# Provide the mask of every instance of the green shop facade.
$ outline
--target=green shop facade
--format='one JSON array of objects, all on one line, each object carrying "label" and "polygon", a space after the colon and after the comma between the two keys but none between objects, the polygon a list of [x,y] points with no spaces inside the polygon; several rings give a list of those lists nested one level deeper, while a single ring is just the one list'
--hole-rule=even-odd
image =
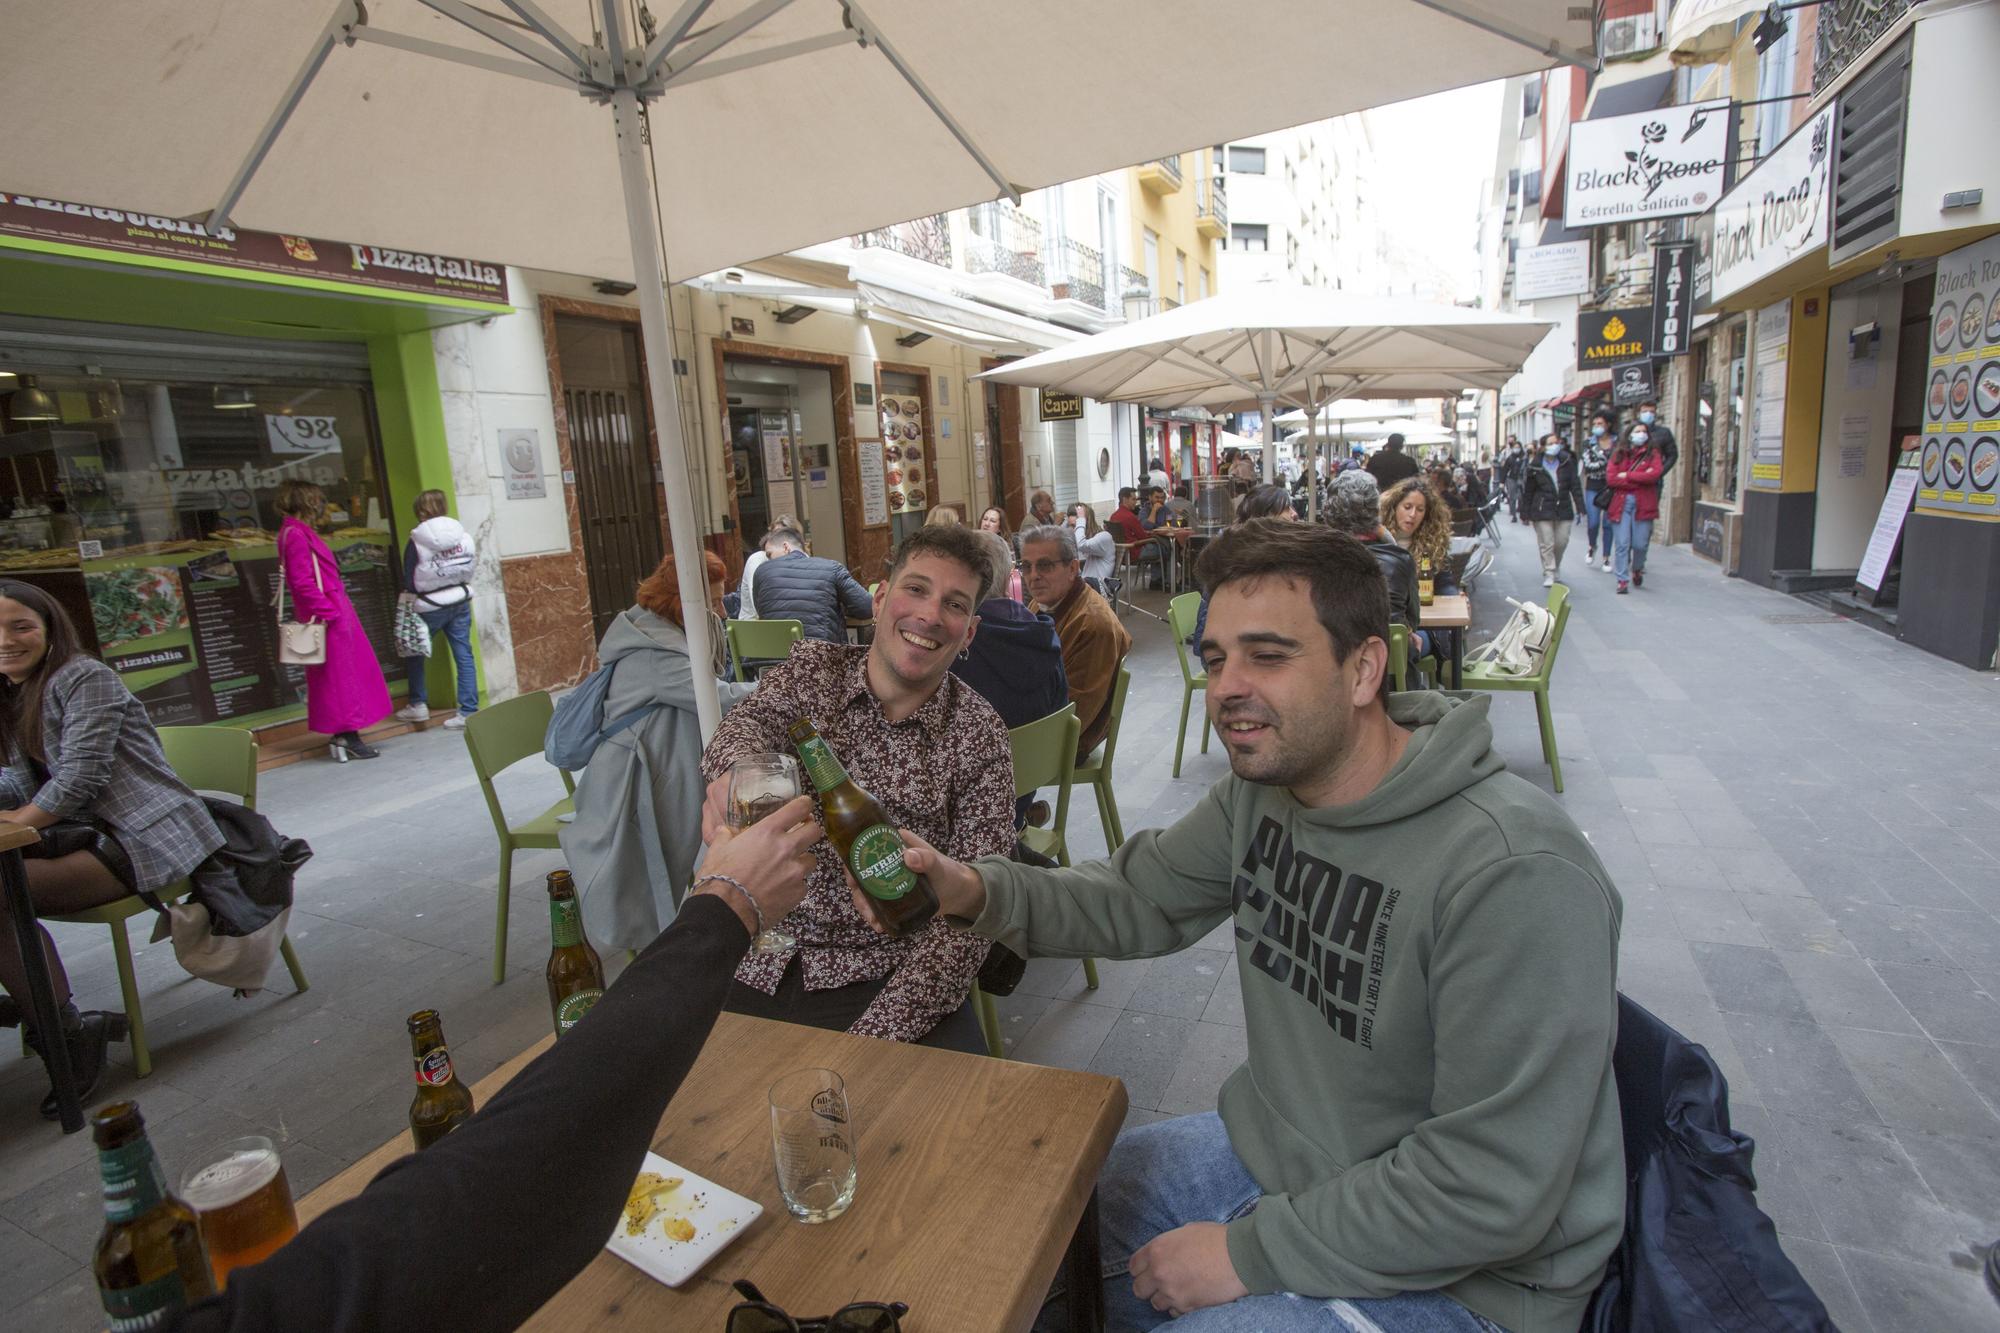
[{"label": "green shop facade", "polygon": [[[115,668],[161,726],[212,723],[302,733],[304,673],[276,659],[278,488],[291,479],[316,482],[328,497],[326,536],[394,694],[407,689],[392,626],[413,497],[431,487],[455,494],[430,332],[438,325],[509,314],[505,272],[498,265],[307,238],[207,229],[187,221],[30,196],[0,194],[0,576],[41,586],[66,607],[89,649]],[[449,674],[448,654],[435,655],[431,669]]]}]

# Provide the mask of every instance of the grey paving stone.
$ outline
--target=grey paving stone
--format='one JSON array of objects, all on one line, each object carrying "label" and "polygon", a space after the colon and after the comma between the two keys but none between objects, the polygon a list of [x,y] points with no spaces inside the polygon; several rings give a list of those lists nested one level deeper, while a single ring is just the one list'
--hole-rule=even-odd
[{"label": "grey paving stone", "polygon": [[1118,1009],[1070,1001],[1052,1001],[1021,1043],[1014,1057],[1028,1062],[1077,1069],[1086,1069],[1120,1016]]},{"label": "grey paving stone", "polygon": [[1189,1035],[1158,1107],[1162,1112],[1177,1115],[1216,1110],[1217,1094],[1223,1081],[1248,1059],[1247,1035],[1243,1027],[1198,1021]]},{"label": "grey paving stone", "polygon": [[1921,1033],[1916,1021],[1865,960],[1855,956],[1791,951],[1775,954],[1805,998],[1813,1018],[1823,1024],[1907,1034]]},{"label": "grey paving stone", "polygon": [[1960,1073],[1985,1099],[1989,1106],[2000,1109],[2000,1050],[1995,1047],[1939,1041],[1939,1049]]},{"label": "grey paving stone", "polygon": [[1088,1066],[1089,1071],[1119,1077],[1124,1082],[1131,1104],[1159,1109],[1180,1057],[1197,1024],[1193,1020],[1129,1011],[1118,1014]]},{"label": "grey paving stone", "polygon": [[1746,944],[1763,945],[1765,941],[1754,920],[1748,915],[1734,891],[1724,888],[1681,888],[1662,886],[1672,905],[1676,923],[1685,939],[1726,944]]},{"label": "grey paving stone", "polygon": [[1782,1235],[1824,1242],[1826,1233],[1814,1209],[1799,1160],[1784,1141],[1781,1130],[1765,1108],[1752,1104],[1737,1105],[1732,1099],[1731,1114],[1732,1127],[1756,1141],[1751,1163],[1757,1182],[1756,1201]]},{"label": "grey paving stone", "polygon": [[[1831,1242],[1844,1248],[1868,1250],[1923,1264],[1949,1267],[1953,1257],[1990,1241],[1979,1239],[1984,1220],[1936,1200],[1890,1130],[1880,1126],[1773,1116],[1774,1121],[1786,1125],[1813,1208]],[[1887,1325],[1895,1329],[1915,1326]]]},{"label": "grey paving stone", "polygon": [[1971,974],[1955,969],[1875,963],[1872,969],[1927,1034],[1937,1040],[2000,1047],[2000,999],[1981,987]]},{"label": "grey paving stone", "polygon": [[1796,1021],[1810,1021],[1813,1016],[1775,952],[1766,947],[1699,942],[1690,945],[1691,952],[1719,1009],[1725,1013],[1756,1014]]},{"label": "grey paving stone", "polygon": [[1744,909],[1757,924],[1766,943],[1774,949],[1858,956],[1858,952],[1840,931],[1837,924],[1815,898],[1739,891],[1738,899]]},{"label": "grey paving stone", "polygon": [[1878,1330],[1973,1330],[1993,1327],[1995,1300],[1978,1274],[1963,1267],[1940,1268],[1857,1249],[1846,1249],[1841,1257],[1852,1279],[1857,1296]]},{"label": "grey paving stone", "polygon": [[1928,1038],[1828,1026],[1826,1033],[1839,1050],[1883,1122],[1893,1128],[2000,1143],[2000,1119]]},{"label": "grey paving stone", "polygon": [[1227,961],[1226,957],[1210,949],[1189,949],[1177,954],[1155,959],[1125,1003],[1125,1009],[1198,1020],[1212,998]]},{"label": "grey paving stone", "polygon": [[76,1260],[9,1222],[0,1221],[0,1308],[16,1307],[76,1272],[78,1266]]},{"label": "grey paving stone", "polygon": [[1828,908],[1842,933],[1864,957],[1874,961],[1935,966],[1951,964],[1952,960],[1937,940],[1926,930],[1924,916],[1913,909],[1897,906],[1884,906],[1850,903]]},{"label": "grey paving stone", "polygon": [[1878,1122],[1880,1117],[1845,1062],[1841,1052],[1817,1023],[1755,1014],[1723,1014],[1723,1023],[1744,1062],[1754,1068],[1760,1103],[1773,1110],[1802,1115],[1810,1114],[1841,1121]]},{"label": "grey paving stone", "polygon": [[1780,1232],[1780,1245],[1826,1308],[1835,1327],[1843,1333],[1874,1333],[1875,1326],[1862,1307],[1837,1249],[1828,1244]]},{"label": "grey paving stone", "polygon": [[1642,843],[1671,845],[1682,847],[1698,847],[1702,845],[1700,837],[1684,815],[1676,808],[1641,807],[1627,809],[1626,818],[1636,836]]},{"label": "grey paving stone", "polygon": [[8,1312],[9,1319],[19,1319],[18,1327],[36,1333],[101,1333],[108,1323],[89,1266],[79,1266],[68,1275]]}]

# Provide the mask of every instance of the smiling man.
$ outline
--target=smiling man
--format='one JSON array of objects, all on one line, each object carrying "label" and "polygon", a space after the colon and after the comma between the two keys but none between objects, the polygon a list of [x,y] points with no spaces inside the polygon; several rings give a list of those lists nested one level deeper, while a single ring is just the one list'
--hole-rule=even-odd
[{"label": "smiling man", "polygon": [[[974,634],[992,575],[988,550],[977,530],[951,525],[919,528],[901,546],[881,595],[873,642],[868,648],[807,641],[796,644],[788,661],[765,672],[756,691],[729,711],[703,755],[705,839],[725,821],[729,768],[740,756],[763,751],[793,752],[787,728],[809,717],[858,783],[881,802],[894,822],[959,857],[1003,855],[1014,846],[1014,787],[1008,730],[989,703],[949,671]],[[983,1053],[986,1048],[967,998],[988,948],[986,940],[938,922],[908,939],[888,939],[873,932],[850,898],[845,870],[830,843],[821,840],[804,900],[784,921],[800,945],[794,951],[749,955],[738,969],[727,1007],[733,1012]]]},{"label": "smiling man", "polygon": [[1135,834],[1109,862],[1045,871],[988,858],[970,867],[912,841],[908,864],[930,877],[945,914],[1025,955],[1147,958],[1182,950],[1231,921],[1240,973],[1249,1060],[1221,1088],[1218,1113],[1155,1122],[1121,1134],[1098,1185],[1110,1327],[1211,1332],[1573,1333],[1623,1227],[1624,1165],[1612,1060],[1619,897],[1581,833],[1549,795],[1507,772],[1492,750],[1486,701],[1407,693],[1382,702],[1389,610],[1376,560],[1353,539],[1319,526],[1260,519],[1229,530],[1203,553],[1197,574],[1212,598],[1200,652],[1208,672],[1207,706],[1233,771],[1174,827]]},{"label": "smiling man", "polygon": [[1055,525],[1027,527],[1019,536],[1026,590],[1036,610],[1051,616],[1059,642],[1070,698],[1080,723],[1078,759],[1086,758],[1101,742],[1109,729],[1111,696],[1118,670],[1131,645],[1131,637],[1105,599],[1083,580],[1080,554],[1073,529]]}]

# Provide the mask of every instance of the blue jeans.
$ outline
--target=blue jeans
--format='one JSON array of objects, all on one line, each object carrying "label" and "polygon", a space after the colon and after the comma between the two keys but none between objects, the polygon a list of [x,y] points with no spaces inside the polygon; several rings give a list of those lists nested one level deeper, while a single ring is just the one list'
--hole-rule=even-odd
[{"label": "blue jeans", "polygon": [[1637,500],[1628,492],[1621,516],[1615,526],[1614,561],[1614,575],[1620,583],[1627,583],[1633,571],[1643,572],[1655,521],[1637,519]]},{"label": "blue jeans", "polygon": [[[1601,549],[1607,549],[1611,543],[1610,525],[1605,510],[1599,508],[1595,503],[1596,491],[1586,493],[1585,512],[1587,531],[1587,552],[1595,552]],[[1604,548],[1599,548],[1600,529],[1604,535]]]},{"label": "blue jeans", "polygon": [[[418,602],[419,614],[433,635],[445,634],[454,660],[459,713],[469,715],[478,710],[477,675],[470,640],[471,616],[471,599],[467,599],[451,606],[431,609]],[[427,704],[426,670],[429,659],[424,657],[406,658],[409,686],[409,703]]]},{"label": "blue jeans", "polygon": [[[1219,1115],[1209,1112],[1157,1122],[1126,1131],[1115,1142],[1098,1182],[1107,1333],[1130,1333],[1158,1329],[1170,1333],[1446,1333],[1498,1333],[1498,1327],[1438,1291],[1408,1292],[1384,1299],[1323,1299],[1280,1293],[1253,1295],[1171,1319],[1134,1295],[1129,1269],[1131,1255],[1160,1234],[1193,1222],[1226,1222],[1251,1212],[1264,1192],[1233,1152]],[[1035,1327],[1043,1333],[1059,1328],[1062,1315],[1051,1305]]]}]

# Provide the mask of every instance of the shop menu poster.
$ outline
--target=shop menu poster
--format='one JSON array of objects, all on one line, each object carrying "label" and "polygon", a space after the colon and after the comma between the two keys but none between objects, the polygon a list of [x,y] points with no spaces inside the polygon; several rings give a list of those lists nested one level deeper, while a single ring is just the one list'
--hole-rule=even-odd
[{"label": "shop menu poster", "polygon": [[1751,486],[1766,489],[1777,489],[1782,483],[1784,426],[1786,411],[1788,360],[1791,314],[1789,301],[1782,301],[1758,310],[1754,317],[1754,363],[1750,442]]},{"label": "shop menu poster", "polygon": [[1927,363],[1917,509],[1947,515],[2000,515],[2000,235],[1946,255],[1938,260],[1935,296],[1926,335]]}]

